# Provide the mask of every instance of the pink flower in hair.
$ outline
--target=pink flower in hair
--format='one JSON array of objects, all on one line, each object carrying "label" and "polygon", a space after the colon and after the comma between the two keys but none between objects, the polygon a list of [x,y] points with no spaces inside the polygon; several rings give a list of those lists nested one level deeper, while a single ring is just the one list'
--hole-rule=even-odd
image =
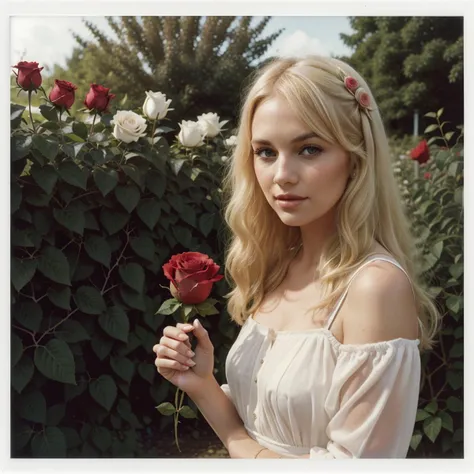
[{"label": "pink flower in hair", "polygon": [[344,80],[344,83],[347,88],[348,89],[353,92],[359,87],[359,84],[357,80],[351,76],[347,76]]}]

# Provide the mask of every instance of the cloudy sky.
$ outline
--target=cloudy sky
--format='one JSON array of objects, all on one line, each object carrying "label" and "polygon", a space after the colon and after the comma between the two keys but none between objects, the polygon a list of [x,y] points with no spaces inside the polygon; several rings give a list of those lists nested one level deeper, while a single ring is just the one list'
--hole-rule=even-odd
[{"label": "cloudy sky", "polygon": [[[90,39],[90,35],[83,23],[83,19],[93,22],[108,35],[114,36],[104,17],[56,16],[38,16],[32,17],[20,16],[10,18],[10,61],[12,65],[21,60],[37,61],[46,69],[56,63],[65,65],[65,60],[71,53],[76,43],[71,33],[74,32],[85,39]],[[340,39],[339,33],[351,33],[348,17],[320,16],[274,16],[269,23],[264,31],[265,36],[282,28],[286,29],[273,44],[267,55],[284,55],[316,53],[327,55],[350,54],[350,49],[345,46]],[[261,17],[255,17],[253,21],[258,21]]]}]

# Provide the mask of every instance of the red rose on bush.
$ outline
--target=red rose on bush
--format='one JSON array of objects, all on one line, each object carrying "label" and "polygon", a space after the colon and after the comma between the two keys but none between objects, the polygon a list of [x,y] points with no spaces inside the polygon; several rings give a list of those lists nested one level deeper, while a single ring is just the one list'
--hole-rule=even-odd
[{"label": "red rose on bush", "polygon": [[78,87],[70,82],[56,79],[55,84],[49,95],[49,99],[54,105],[68,109],[72,106],[75,100],[75,91]]},{"label": "red rose on bush", "polygon": [[109,103],[116,96],[113,94],[109,94],[110,89],[98,84],[91,84],[90,89],[85,98],[84,105],[90,110],[95,110],[98,112],[103,112],[107,110]]},{"label": "red rose on bush", "polygon": [[165,275],[170,281],[170,290],[173,296],[184,304],[198,304],[203,302],[209,297],[214,282],[220,281],[224,276],[217,274],[220,268],[214,261],[204,254],[197,252],[184,252],[184,253],[173,255],[169,261],[162,267]]},{"label": "red rose on bush", "polygon": [[410,151],[410,157],[414,160],[418,161],[420,165],[427,162],[430,158],[430,154],[427,142],[426,140],[422,140],[416,147]]},{"label": "red rose on bush", "polygon": [[16,65],[12,67],[18,69],[17,80],[17,84],[24,90],[36,90],[41,86],[42,82],[41,69],[42,71],[43,67],[39,68],[39,64],[36,62],[21,61]]},{"label": "red rose on bush", "polygon": [[431,179],[432,174],[429,172],[425,172],[424,175],[424,179]]}]

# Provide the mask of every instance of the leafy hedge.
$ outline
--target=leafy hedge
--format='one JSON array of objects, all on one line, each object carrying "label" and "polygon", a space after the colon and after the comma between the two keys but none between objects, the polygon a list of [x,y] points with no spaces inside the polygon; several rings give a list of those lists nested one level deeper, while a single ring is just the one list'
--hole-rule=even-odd
[{"label": "leafy hedge", "polygon": [[[173,130],[158,126],[154,135],[130,144],[120,144],[111,134],[110,115],[103,115],[92,133],[84,123],[68,116],[64,121],[47,104],[40,107],[45,119],[33,133],[23,118],[24,107],[12,104],[11,113],[12,313],[12,457],[131,457],[140,455],[139,431],[153,424],[172,431],[171,418],[160,415],[154,407],[173,396],[170,383],[157,376],[152,349],[164,325],[177,323],[174,317],[155,314],[163,300],[169,296],[161,266],[172,254],[190,250],[206,253],[217,262],[222,262],[222,221],[220,213],[220,193],[221,156],[226,150],[221,138],[217,138],[192,156],[177,143],[169,146],[163,135]],[[221,316],[209,316],[213,322],[205,321],[216,347],[216,374],[221,379],[226,354],[236,334],[236,326],[230,320],[225,308],[219,308]],[[215,291],[222,296],[228,291],[224,280],[215,285]]]}]

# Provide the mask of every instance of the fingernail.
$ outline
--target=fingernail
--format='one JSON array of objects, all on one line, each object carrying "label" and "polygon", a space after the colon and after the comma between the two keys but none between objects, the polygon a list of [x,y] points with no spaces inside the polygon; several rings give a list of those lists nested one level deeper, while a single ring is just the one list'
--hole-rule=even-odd
[{"label": "fingernail", "polygon": [[196,365],[196,362],[192,361],[193,360],[188,360],[187,362],[191,367]]},{"label": "fingernail", "polygon": [[193,329],[193,326],[189,324],[187,325],[186,325],[182,328],[185,329]]},{"label": "fingernail", "polygon": [[181,340],[185,340],[189,338],[188,337],[186,334],[180,334],[179,337]]},{"label": "fingernail", "polygon": [[192,351],[188,351],[187,353],[188,357],[194,357],[195,353]]}]

